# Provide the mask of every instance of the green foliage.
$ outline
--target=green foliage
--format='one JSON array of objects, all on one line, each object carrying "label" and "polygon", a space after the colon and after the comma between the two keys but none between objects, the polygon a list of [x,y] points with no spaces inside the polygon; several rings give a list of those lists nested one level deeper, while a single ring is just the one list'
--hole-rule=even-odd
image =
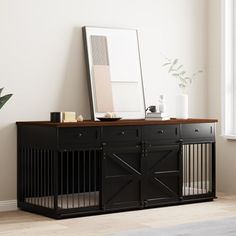
[{"label": "green foliage", "polygon": [[1,96],[1,94],[4,88],[0,88],[0,110],[6,102],[11,98],[12,94],[8,94],[3,96]]},{"label": "green foliage", "polygon": [[193,73],[191,76],[187,75],[186,69],[185,71],[183,68],[183,64],[180,63],[178,58],[172,59],[170,59],[166,58],[167,62],[166,62],[161,66],[166,67],[167,67],[168,71],[168,72],[170,75],[178,80],[178,84],[181,89],[185,89],[188,85],[192,83],[193,81],[197,76],[198,75],[204,71],[200,70],[199,70]]}]

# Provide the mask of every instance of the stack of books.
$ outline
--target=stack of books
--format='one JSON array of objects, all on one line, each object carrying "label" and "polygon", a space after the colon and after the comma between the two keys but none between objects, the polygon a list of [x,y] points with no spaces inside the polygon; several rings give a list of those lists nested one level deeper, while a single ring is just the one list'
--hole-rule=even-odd
[{"label": "stack of books", "polygon": [[167,113],[155,112],[150,112],[152,113],[147,113],[146,115],[146,119],[151,120],[170,120],[170,118]]}]

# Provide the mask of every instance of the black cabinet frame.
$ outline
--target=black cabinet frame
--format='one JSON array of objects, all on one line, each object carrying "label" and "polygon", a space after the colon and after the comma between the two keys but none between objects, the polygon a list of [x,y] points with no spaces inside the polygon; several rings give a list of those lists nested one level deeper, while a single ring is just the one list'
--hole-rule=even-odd
[{"label": "black cabinet frame", "polygon": [[46,125],[39,123],[18,123],[18,144],[17,189],[18,207],[23,210],[34,212],[58,219],[68,217],[143,208],[208,200],[212,200],[216,197],[215,182],[215,136],[214,132],[215,126],[214,122],[204,123],[181,123],[177,122],[173,124],[151,124],[147,123],[140,125],[101,125],[90,127],[74,127],[50,124]]}]

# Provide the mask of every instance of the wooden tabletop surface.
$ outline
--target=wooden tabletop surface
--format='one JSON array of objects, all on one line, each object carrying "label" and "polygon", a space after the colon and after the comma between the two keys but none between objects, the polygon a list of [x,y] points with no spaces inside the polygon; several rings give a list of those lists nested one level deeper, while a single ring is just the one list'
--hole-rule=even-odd
[{"label": "wooden tabletop surface", "polygon": [[181,124],[202,123],[215,123],[219,121],[216,119],[195,118],[183,119],[178,119],[172,118],[169,120],[151,120],[139,119],[127,120],[123,119],[118,121],[95,121],[87,120],[80,122],[57,123],[56,123],[48,121],[20,121],[15,123],[18,125],[32,125],[42,126],[63,127],[78,127],[99,126],[109,126],[138,125],[158,125]]}]

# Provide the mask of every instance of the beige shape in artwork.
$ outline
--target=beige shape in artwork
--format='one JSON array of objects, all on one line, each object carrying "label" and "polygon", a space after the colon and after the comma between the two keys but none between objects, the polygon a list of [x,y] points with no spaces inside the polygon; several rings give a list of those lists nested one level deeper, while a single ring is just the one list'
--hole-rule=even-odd
[{"label": "beige shape in artwork", "polygon": [[114,111],[113,102],[112,89],[110,77],[110,70],[109,66],[105,65],[95,65],[93,66],[94,78],[95,95],[96,101],[95,100],[96,106],[96,112],[101,112]]}]

